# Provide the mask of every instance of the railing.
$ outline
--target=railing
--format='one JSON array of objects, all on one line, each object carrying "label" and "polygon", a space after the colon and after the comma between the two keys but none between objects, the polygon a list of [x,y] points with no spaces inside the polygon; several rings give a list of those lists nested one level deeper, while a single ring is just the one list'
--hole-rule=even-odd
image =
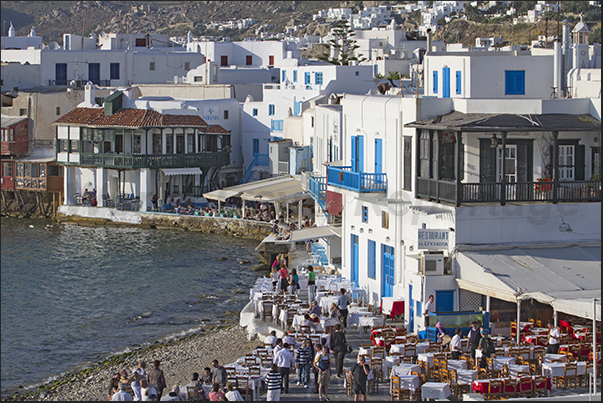
[{"label": "railing", "polygon": [[337,167],[327,166],[327,181],[328,185],[340,187],[361,193],[374,192],[385,192],[387,189],[387,175],[384,173],[373,173],[355,172],[351,170],[351,166],[343,167]]},{"label": "railing", "polygon": [[[568,181],[559,182],[555,190],[553,182],[522,182],[506,183],[504,189],[504,201],[523,202],[551,202],[558,201],[569,202],[592,201],[601,201],[601,181]],[[457,192],[459,196],[458,203],[472,203],[503,202],[502,183],[461,183],[457,190],[456,182],[444,180],[417,178],[417,196],[452,203],[457,203]]]},{"label": "railing", "polygon": [[34,139],[33,141],[32,139],[33,145],[34,147],[47,148],[54,148],[55,144],[55,140],[54,139],[50,140]]},{"label": "railing", "polygon": [[308,181],[309,179],[309,191],[314,200],[318,202],[321,208],[324,210],[326,205],[326,177],[317,177],[309,176]]},{"label": "railing", "polygon": [[259,166],[269,166],[269,158],[268,154],[254,154],[254,158],[243,176],[239,183],[239,184],[243,184],[248,182],[252,175],[254,171],[254,167]]},{"label": "railing", "polygon": [[167,168],[196,167],[203,166],[207,167],[228,165],[230,162],[229,152],[206,152],[208,153],[190,154],[148,155],[107,154],[84,153],[80,153],[80,161],[77,165],[86,166],[113,168],[125,168],[129,169],[142,168]]}]

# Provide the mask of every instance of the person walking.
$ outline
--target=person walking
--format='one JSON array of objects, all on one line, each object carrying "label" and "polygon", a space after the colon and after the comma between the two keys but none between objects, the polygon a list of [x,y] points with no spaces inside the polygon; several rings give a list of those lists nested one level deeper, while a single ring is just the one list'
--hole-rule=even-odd
[{"label": "person walking", "polygon": [[358,401],[359,394],[362,398],[362,401],[366,401],[366,395],[367,377],[370,372],[370,367],[366,362],[365,357],[360,356],[358,362],[352,369],[352,377],[353,381],[352,386],[352,390],[354,394],[354,401]]},{"label": "person walking", "polygon": [[290,372],[296,368],[295,358],[289,349],[289,344],[284,342],[283,348],[275,354],[274,358],[274,362],[278,367],[280,373],[282,377],[283,389],[284,393],[287,394],[289,393],[289,378]]},{"label": "person walking", "polygon": [[433,306],[434,301],[434,297],[433,295],[429,295],[427,304],[425,303],[423,315],[424,317],[424,327],[427,328],[428,326],[428,318],[429,314],[434,312],[435,308]]},{"label": "person walking", "polygon": [[321,352],[315,356],[314,367],[319,371],[318,379],[318,383],[319,387],[318,391],[319,395],[319,400],[323,401],[322,400],[322,396],[324,395],[324,400],[329,402],[328,391],[328,387],[330,380],[331,356],[328,346],[323,346]]},{"label": "person walking", "polygon": [[478,349],[482,350],[482,353],[480,361],[480,368],[487,368],[487,362],[486,358],[490,358],[495,351],[494,344],[492,340],[488,335],[488,331],[482,328],[481,333],[482,337],[479,342]]},{"label": "person walking", "polygon": [[228,375],[226,369],[222,366],[219,365],[219,361],[215,358],[212,362],[213,369],[212,372],[212,381],[215,383],[213,384],[217,383],[222,387],[220,388],[224,389],[226,385]]},{"label": "person walking", "polygon": [[334,354],[336,367],[336,373],[337,377],[341,378],[343,374],[343,364],[345,356],[347,349],[347,341],[344,333],[343,333],[341,324],[337,323],[334,327],[334,332],[332,332],[330,339],[330,345],[332,353]]},{"label": "person walking", "polygon": [[266,401],[280,401],[281,386],[282,382],[282,377],[280,373],[277,365],[273,363],[270,371],[266,376],[265,381],[267,389],[267,394]]},{"label": "person walking", "polygon": [[340,289],[340,294],[337,301],[337,306],[342,317],[343,325],[344,330],[347,326],[348,307],[350,303],[349,297],[346,295],[346,291],[345,287]]},{"label": "person walking", "polygon": [[462,348],[461,337],[462,332],[461,328],[457,327],[455,330],[455,334],[452,338],[451,342],[450,343],[450,349],[452,357],[454,360],[458,360],[462,352]]},{"label": "person walking", "polygon": [[481,337],[479,326],[477,321],[473,321],[471,324],[472,328],[469,331],[468,335],[467,346],[470,350],[470,356],[474,361],[476,357],[475,352],[479,344]]},{"label": "person walking", "polygon": [[547,354],[558,354],[560,341],[561,341],[561,335],[559,329],[554,324],[554,320],[549,320],[548,323],[549,332],[548,339],[548,343],[546,351]]},{"label": "person walking", "polygon": [[157,392],[158,401],[161,398],[163,391],[167,386],[165,379],[163,370],[159,369],[160,363],[159,359],[153,362],[153,368],[149,369],[147,373],[147,379],[148,383],[154,385]]},{"label": "person walking", "polygon": [[308,273],[307,284],[306,284],[308,291],[308,303],[310,303],[315,300],[316,294],[316,286],[315,284],[316,274],[314,270],[313,266],[309,265],[307,268]]},{"label": "person walking", "polygon": [[309,377],[310,365],[313,354],[309,343],[311,339],[306,339],[302,341],[302,346],[297,350],[296,355],[296,359],[298,379],[297,386],[303,384],[304,388],[309,388]]},{"label": "person walking", "polygon": [[299,276],[298,276],[296,268],[292,268],[292,269],[289,275],[290,291],[291,295],[295,295],[298,289],[300,288],[299,283]]}]

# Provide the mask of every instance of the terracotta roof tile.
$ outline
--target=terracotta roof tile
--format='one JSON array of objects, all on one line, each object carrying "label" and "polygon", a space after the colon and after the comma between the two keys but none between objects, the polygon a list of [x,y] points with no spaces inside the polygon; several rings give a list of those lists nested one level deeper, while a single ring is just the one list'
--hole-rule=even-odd
[{"label": "terracotta roof tile", "polygon": [[165,115],[153,110],[143,109],[120,109],[112,115],[105,117],[103,108],[76,108],[63,116],[54,122],[55,125],[63,124],[93,126],[100,127],[151,127],[209,127],[207,123],[200,117],[195,115]]},{"label": "terracotta roof tile", "polygon": [[209,125],[209,128],[208,128],[206,133],[211,134],[230,134],[230,132],[221,126],[219,125]]}]

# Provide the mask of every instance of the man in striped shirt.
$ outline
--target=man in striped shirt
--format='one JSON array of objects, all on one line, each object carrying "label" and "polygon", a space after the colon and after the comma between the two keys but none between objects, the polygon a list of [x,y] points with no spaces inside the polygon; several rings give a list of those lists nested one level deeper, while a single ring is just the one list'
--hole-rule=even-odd
[{"label": "man in striped shirt", "polygon": [[270,372],[266,376],[265,382],[267,387],[267,401],[280,401],[280,397],[282,377],[276,364],[272,364]]},{"label": "man in striped shirt", "polygon": [[298,375],[298,379],[297,386],[303,383],[304,388],[308,388],[309,380],[310,364],[313,356],[312,351],[309,344],[309,339],[304,339],[301,346],[296,352],[296,361],[298,369],[297,373]]}]

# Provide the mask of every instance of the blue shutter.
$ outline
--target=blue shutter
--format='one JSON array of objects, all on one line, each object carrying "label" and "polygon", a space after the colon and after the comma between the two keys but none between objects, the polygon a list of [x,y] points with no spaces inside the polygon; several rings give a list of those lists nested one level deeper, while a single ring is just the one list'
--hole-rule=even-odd
[{"label": "blue shutter", "polygon": [[358,151],[357,149],[358,155],[358,172],[364,172],[364,136],[358,136]]},{"label": "blue shutter", "polygon": [[366,206],[362,206],[362,222],[367,223],[368,221],[368,208]]},{"label": "blue shutter", "polygon": [[294,70],[293,73],[293,82],[297,82],[297,75],[298,71],[296,70]]},{"label": "blue shutter", "polygon": [[450,98],[450,68],[445,67],[447,68],[443,68],[442,73],[443,71],[443,97],[446,98]]},{"label": "blue shutter", "polygon": [[358,166],[357,161],[358,163],[357,156],[357,136],[351,136],[351,168],[353,172],[357,172]]},{"label": "blue shutter", "polygon": [[381,173],[383,172],[382,161],[382,139],[375,139],[375,173]]},{"label": "blue shutter", "polygon": [[300,116],[301,114],[301,101],[297,102],[295,102],[295,116]]},{"label": "blue shutter", "polygon": [[285,82],[286,78],[286,70],[283,70],[282,73],[282,80],[280,81]]},{"label": "blue shutter", "polygon": [[505,95],[525,95],[525,71],[505,70]]},{"label": "blue shutter", "polygon": [[433,93],[436,94],[438,93],[438,73],[439,72],[435,71],[433,73]]},{"label": "blue shutter", "polygon": [[376,276],[376,245],[375,241],[369,240],[368,239],[367,257],[368,255],[367,268],[367,276],[370,278],[375,278]]},{"label": "blue shutter", "polygon": [[311,76],[310,72],[305,72],[305,85],[310,85],[311,83]]},{"label": "blue shutter", "polygon": [[461,94],[462,92],[462,76],[461,71],[456,71],[456,94]]}]

